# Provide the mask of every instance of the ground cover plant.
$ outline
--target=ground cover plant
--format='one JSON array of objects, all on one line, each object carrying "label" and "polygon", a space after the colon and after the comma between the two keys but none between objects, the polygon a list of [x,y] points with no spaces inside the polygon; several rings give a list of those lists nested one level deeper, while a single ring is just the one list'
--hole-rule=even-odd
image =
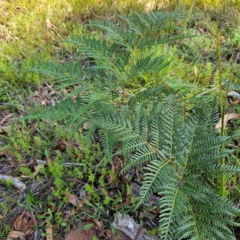
[{"label": "ground cover plant", "polygon": [[[92,19],[82,27],[79,36],[76,32],[59,44],[64,57],[58,55],[51,61],[46,59],[24,69],[24,76],[33,76],[44,83],[37,87],[29,87],[29,96],[18,96],[19,102],[10,114],[3,115],[1,133],[1,162],[3,167],[1,171],[1,239],[18,237],[29,239],[68,239],[67,233],[73,228],[77,228],[76,234],[87,234],[89,239],[116,239],[120,237],[128,239],[141,239],[142,235],[157,239],[236,239],[239,220],[238,151],[239,141],[238,120],[228,123],[229,119],[239,119],[239,104],[238,41],[237,26],[227,26],[223,12],[200,12],[187,19],[183,15],[183,9],[176,11],[158,11],[146,13],[134,12],[109,19]],[[134,218],[130,220],[132,224],[140,223],[134,236],[126,236],[124,230],[115,232],[118,227],[114,222],[117,213],[123,214],[119,221],[127,219],[128,214]],[[14,115],[22,120],[7,122]],[[222,50],[222,60],[217,54],[216,49]],[[188,15],[195,7],[193,3],[190,9],[186,8]],[[226,27],[220,29],[217,25],[217,21]],[[227,95],[233,99],[227,103]]]}]

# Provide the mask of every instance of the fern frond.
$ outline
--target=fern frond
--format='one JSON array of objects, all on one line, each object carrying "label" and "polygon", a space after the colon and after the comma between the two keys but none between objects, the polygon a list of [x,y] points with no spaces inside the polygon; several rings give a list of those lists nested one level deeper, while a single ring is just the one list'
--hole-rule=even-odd
[{"label": "fern frond", "polygon": [[232,82],[226,81],[225,84],[226,87],[230,90],[240,91],[240,83],[236,82]]},{"label": "fern frond", "polygon": [[181,79],[171,79],[168,77],[164,77],[163,79],[164,83],[176,91],[182,91],[186,89],[196,89],[199,87],[195,84],[184,81]]},{"label": "fern frond", "polygon": [[158,204],[159,210],[160,208],[160,213],[159,228],[162,233],[162,238],[165,239],[177,239],[175,233],[175,229],[180,229],[178,228],[179,222],[177,222],[182,220],[180,216],[184,216],[185,215],[187,210],[186,201],[185,195],[181,193],[180,189],[181,188],[177,186],[177,178],[176,174],[174,179],[173,177],[174,175],[170,176],[172,177],[168,177],[169,184],[165,185],[162,186],[162,191],[159,192],[164,195],[163,196],[160,200]]},{"label": "fern frond", "polygon": [[152,54],[144,58],[142,58],[136,61],[137,62],[133,65],[132,66],[129,71],[129,77],[140,76],[144,75],[146,73],[153,72],[157,72],[169,65],[169,62],[165,62],[165,57],[162,57],[164,56],[154,58],[153,59]]},{"label": "fern frond", "polygon": [[157,159],[158,162],[159,160],[160,162],[161,158],[153,149],[150,150],[144,146],[141,145],[146,145],[144,142],[140,145],[134,144],[131,149],[129,146],[124,149],[123,153],[127,152],[132,149],[137,149],[138,147],[138,150],[131,159],[132,160],[128,162],[122,170],[123,172],[133,167],[142,163],[148,163],[153,161]]},{"label": "fern frond", "polygon": [[152,160],[150,164],[146,167],[143,169],[146,171],[144,175],[144,180],[143,184],[141,188],[140,197],[138,202],[135,208],[137,208],[141,205],[155,192],[159,191],[164,179],[164,178],[168,178],[170,172],[174,172],[172,171],[171,171],[171,167],[167,159],[162,158],[158,157],[158,159],[156,159]]},{"label": "fern frond", "polygon": [[148,36],[148,35],[143,37],[139,43],[138,48],[142,50],[143,50],[149,47],[150,46],[160,45],[173,42],[174,41],[183,39],[185,38],[194,37],[196,36],[183,34],[181,35],[166,35],[166,34],[162,36],[160,35],[152,35]]},{"label": "fern frond", "polygon": [[172,89],[171,89],[166,85],[159,85],[159,86],[148,88],[138,93],[128,101],[128,103],[129,107],[134,106],[137,102],[141,102],[153,100],[157,97],[158,101],[166,101],[166,95],[168,95],[172,93]]},{"label": "fern frond", "polygon": [[213,164],[212,167],[211,165],[209,171],[214,173],[211,175],[217,175],[215,174],[223,175],[229,177],[237,173],[240,173],[240,167],[232,165]]},{"label": "fern frond", "polygon": [[112,133],[106,130],[101,130],[103,131],[100,131],[101,144],[104,148],[104,149],[106,156],[109,160],[111,159],[113,154],[113,150],[115,146],[116,142],[115,135]]},{"label": "fern frond", "polygon": [[80,62],[75,62],[71,61],[68,63],[62,63],[58,65],[55,64],[51,62],[43,63],[42,64],[31,69],[31,71],[34,71],[45,76],[50,77],[59,83],[65,84],[66,87],[76,84],[80,82],[79,80],[83,78],[84,74],[82,67]]},{"label": "fern frond", "polygon": [[89,26],[93,26],[97,27],[105,32],[109,38],[110,38],[117,44],[124,47],[128,50],[132,51],[132,49],[131,47],[123,36],[125,35],[122,33],[125,33],[123,28],[120,29],[118,26],[114,27],[114,29],[113,30],[113,26],[109,27],[99,24],[93,23],[93,22],[88,25]]},{"label": "fern frond", "polygon": [[40,117],[44,119],[58,121],[64,120],[69,118],[70,117],[74,117],[76,112],[76,107],[73,105],[77,104],[81,110],[85,108],[85,104],[77,100],[77,103],[68,98],[60,103],[56,103],[56,106],[51,106],[45,107],[40,110],[33,111],[33,112],[26,117],[29,119],[39,119]]},{"label": "fern frond", "polygon": [[169,13],[165,12],[151,12],[146,14],[134,12],[133,11],[131,16],[121,16],[119,17],[128,23],[129,28],[133,31],[138,35],[145,35],[151,32],[156,32],[161,30],[163,31],[167,29],[169,29],[169,27],[174,27],[173,23],[171,22],[180,20],[180,16],[181,15],[176,12]]},{"label": "fern frond", "polygon": [[109,53],[108,49],[108,45],[107,41],[103,39],[99,40],[95,38],[91,37],[84,37],[72,36],[68,38],[65,42],[70,43],[77,45],[83,54],[85,54],[85,58],[92,58],[99,68],[100,67],[109,69],[113,69],[113,65],[111,59],[111,53]]}]

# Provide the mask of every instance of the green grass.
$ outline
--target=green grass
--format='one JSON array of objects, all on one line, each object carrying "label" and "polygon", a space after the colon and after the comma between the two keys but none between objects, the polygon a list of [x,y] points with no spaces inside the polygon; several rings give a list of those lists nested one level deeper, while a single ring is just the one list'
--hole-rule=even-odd
[{"label": "green grass", "polygon": [[62,39],[71,34],[80,34],[82,30],[82,24],[91,18],[98,17],[111,18],[115,14],[127,12],[132,8],[136,10],[143,10],[147,1],[143,1],[136,5],[134,0],[113,2],[109,0],[100,2],[96,0],[88,1],[81,0],[79,1],[74,0],[68,1],[63,0],[57,1],[31,1],[22,0],[18,1],[1,1],[0,10],[1,19],[0,26],[0,84],[1,88],[0,101],[10,101],[9,93],[14,89],[19,90],[19,85],[27,83],[41,83],[37,75],[33,76],[24,71],[32,67],[39,61],[52,59],[53,55],[56,58],[64,58],[68,56],[61,55],[60,42]]},{"label": "green grass", "polygon": [[[90,18],[103,16],[110,17],[114,14],[118,13],[127,12],[134,4],[133,0],[115,2],[107,0],[99,4],[99,1],[95,0],[89,1],[67,1],[63,0],[57,1],[31,1],[21,0],[16,2],[4,1],[1,4],[0,13],[2,17],[1,30],[1,39],[0,41],[2,45],[1,52],[2,57],[9,60],[13,58],[17,58],[29,56],[33,57],[36,53],[37,50],[40,58],[41,57],[41,53],[44,49],[45,58],[48,58],[51,54],[53,44],[62,39],[63,36],[66,36],[70,33],[75,34],[80,32],[82,22],[83,22]],[[135,10],[143,10],[144,6],[144,1],[135,8]]]}]

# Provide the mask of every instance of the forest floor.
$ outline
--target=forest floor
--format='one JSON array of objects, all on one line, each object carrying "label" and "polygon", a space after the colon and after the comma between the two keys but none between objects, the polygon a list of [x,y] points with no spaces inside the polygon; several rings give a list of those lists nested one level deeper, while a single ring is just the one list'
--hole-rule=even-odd
[{"label": "forest floor", "polygon": [[[0,239],[44,239],[48,240],[57,239],[79,239],[83,240],[100,239],[161,239],[161,235],[158,230],[159,210],[154,207],[161,196],[155,193],[141,209],[133,210],[140,192],[143,175],[141,167],[133,169],[124,175],[120,175],[123,160],[121,155],[116,155],[110,162],[106,161],[101,146],[101,136],[96,131],[89,149],[84,136],[86,126],[82,127],[72,138],[68,139],[68,131],[61,126],[49,121],[32,121],[21,118],[31,113],[32,109],[54,104],[74,89],[57,89],[57,84],[35,72],[27,71],[40,63],[51,60],[56,63],[68,62],[78,54],[77,49],[59,41],[77,33],[85,34],[82,25],[93,18],[108,20],[115,19],[116,12],[124,13],[124,8],[117,11],[94,12],[89,16],[78,13],[71,13],[63,19],[56,13],[56,19],[44,16],[42,22],[45,26],[43,32],[34,32],[35,17],[31,15],[31,22],[25,23],[22,18],[22,30],[27,26],[30,35],[32,30],[37,37],[28,38],[28,32],[16,32],[19,25],[13,26],[8,18],[25,11],[24,7],[17,9],[15,5],[15,9],[8,8],[9,15],[4,17],[6,22],[0,23],[2,30],[1,42],[5,42],[0,64]],[[189,34],[195,37],[176,41],[159,49],[163,55],[168,54],[172,61],[170,66],[163,74],[171,79],[175,78],[184,83],[192,84],[191,94],[196,95],[209,91],[216,93],[215,89],[218,83],[216,29],[216,12],[194,8],[190,10],[184,10],[183,15],[187,16],[184,26]],[[221,43],[222,77],[229,82],[240,84],[240,37],[239,14],[238,9],[231,9],[221,15]],[[230,89],[236,94],[227,98],[226,92],[226,112],[230,117],[226,123],[227,134],[233,136],[232,141],[228,144],[236,151],[230,161],[239,166],[239,156],[240,136],[239,131],[240,97],[235,97],[240,89]],[[229,198],[239,205],[240,194],[239,176],[234,177],[228,180],[229,188]],[[151,80],[144,80],[143,88],[149,84]],[[120,221],[122,227],[117,229]],[[236,238],[240,239],[237,230]],[[130,228],[136,229],[131,233]],[[129,9],[134,9],[130,4]]]}]

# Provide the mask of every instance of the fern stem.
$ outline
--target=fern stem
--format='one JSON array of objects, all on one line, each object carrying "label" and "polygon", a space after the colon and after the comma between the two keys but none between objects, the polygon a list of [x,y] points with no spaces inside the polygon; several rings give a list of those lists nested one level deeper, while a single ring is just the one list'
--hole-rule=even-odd
[{"label": "fern stem", "polygon": [[[221,55],[220,36],[220,22],[219,17],[218,15],[217,22],[217,51],[218,67],[218,71],[219,89],[220,106],[221,118],[221,134],[223,137],[224,133],[224,111],[225,111],[223,95],[223,89],[221,71]],[[225,178],[224,176],[221,176],[220,183],[220,192],[221,196],[224,196]],[[225,158],[222,158],[221,160],[221,164],[225,164]],[[222,147],[224,148],[224,144]]]},{"label": "fern stem", "polygon": [[124,100],[125,86],[125,82],[122,89],[122,95],[121,104],[123,105],[124,104]]}]

